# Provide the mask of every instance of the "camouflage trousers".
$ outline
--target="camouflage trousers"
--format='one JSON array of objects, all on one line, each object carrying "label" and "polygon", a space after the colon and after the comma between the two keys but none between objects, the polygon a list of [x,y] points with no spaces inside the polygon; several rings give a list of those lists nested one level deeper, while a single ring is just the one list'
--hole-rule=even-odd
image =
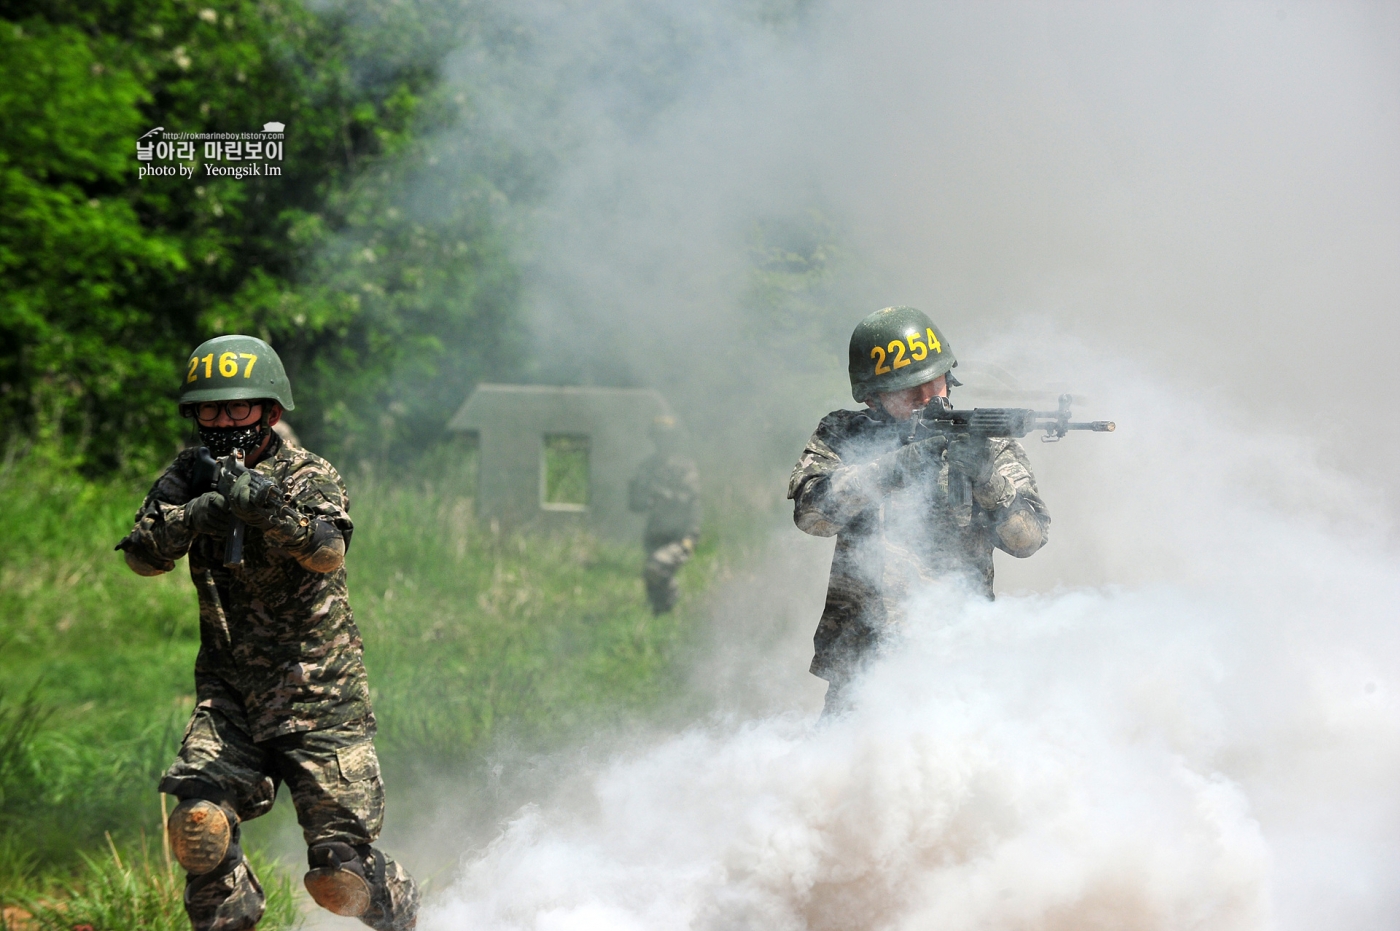
[{"label": "camouflage trousers", "polygon": [[[182,798],[201,798],[225,805],[243,822],[261,816],[272,808],[279,785],[285,781],[308,847],[330,841],[365,848],[378,838],[383,821],[384,789],[373,741],[373,726],[362,720],[319,730],[286,735],[262,742],[253,741],[242,715],[223,708],[197,707],[189,723],[177,757],[160,782],[159,791]],[[262,914],[263,894],[247,860],[210,882],[191,877],[185,903],[195,931],[232,931],[253,926]],[[417,887],[402,866],[385,856],[385,882],[393,902],[408,906],[407,923],[390,916],[366,914],[362,920],[384,930],[410,926],[417,899]]]},{"label": "camouflage trousers", "polygon": [[686,537],[679,540],[647,540],[644,545],[649,554],[644,568],[643,575],[648,598],[654,613],[661,614],[672,610],[679,596],[679,586],[675,578],[678,572],[693,556],[695,545],[694,538]]}]

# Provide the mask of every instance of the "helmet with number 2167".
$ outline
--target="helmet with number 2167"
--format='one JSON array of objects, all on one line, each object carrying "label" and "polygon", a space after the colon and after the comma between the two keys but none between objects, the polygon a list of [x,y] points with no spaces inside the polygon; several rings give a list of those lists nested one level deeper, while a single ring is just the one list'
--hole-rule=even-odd
[{"label": "helmet with number 2167", "polygon": [[227,335],[205,341],[191,354],[184,372],[179,402],[182,406],[208,401],[222,401],[246,399],[274,399],[286,410],[294,410],[291,387],[282,362],[276,352],[264,340],[244,335]]},{"label": "helmet with number 2167", "polygon": [[927,315],[912,306],[893,306],[874,312],[862,320],[852,333],[849,349],[849,373],[853,397],[859,403],[876,395],[914,387],[949,373],[957,361],[942,334]]}]

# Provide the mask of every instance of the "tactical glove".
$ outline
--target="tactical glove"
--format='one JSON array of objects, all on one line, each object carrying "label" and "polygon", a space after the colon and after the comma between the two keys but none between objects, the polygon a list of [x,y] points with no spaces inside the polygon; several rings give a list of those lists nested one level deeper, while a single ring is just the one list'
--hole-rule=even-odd
[{"label": "tactical glove", "polygon": [[250,470],[239,475],[229,490],[228,501],[233,514],[252,526],[265,529],[281,515],[285,502],[283,491],[277,482],[258,472]]},{"label": "tactical glove", "polygon": [[961,435],[954,438],[948,446],[947,459],[952,474],[968,478],[972,488],[973,498],[985,509],[992,510],[1009,504],[1015,493],[1014,487],[1010,480],[996,470],[988,439]]},{"label": "tactical glove", "polygon": [[222,537],[228,534],[232,521],[228,500],[217,491],[210,491],[190,501],[185,507],[185,518],[187,527],[194,533]]},{"label": "tactical glove", "polygon": [[921,475],[938,468],[947,442],[943,436],[934,436],[905,446],[879,457],[866,466],[856,468],[867,473],[861,477],[872,484],[875,493],[881,495],[903,488]]},{"label": "tactical glove", "polygon": [[827,485],[826,502],[821,506],[825,514],[838,516],[838,525],[857,513],[878,503],[880,499],[892,492],[903,488],[923,475],[932,474],[941,469],[943,452],[948,441],[940,435],[907,445],[862,464],[835,469],[830,474]]}]

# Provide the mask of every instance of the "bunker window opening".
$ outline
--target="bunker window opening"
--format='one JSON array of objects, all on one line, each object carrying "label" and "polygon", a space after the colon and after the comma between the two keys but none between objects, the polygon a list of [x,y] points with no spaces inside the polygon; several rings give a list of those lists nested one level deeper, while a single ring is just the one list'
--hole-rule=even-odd
[{"label": "bunker window opening", "polygon": [[586,510],[589,504],[590,474],[590,444],[588,435],[570,434],[544,434],[541,467],[541,506],[548,510]]}]

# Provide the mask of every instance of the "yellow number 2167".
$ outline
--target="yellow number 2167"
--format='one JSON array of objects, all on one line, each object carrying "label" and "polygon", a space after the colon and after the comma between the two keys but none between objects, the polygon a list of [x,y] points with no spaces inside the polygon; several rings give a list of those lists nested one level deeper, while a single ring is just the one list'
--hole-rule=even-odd
[{"label": "yellow number 2167", "polygon": [[[257,354],[225,352],[218,357],[218,370],[220,375],[226,378],[232,378],[238,375],[239,360],[246,360],[242,375],[245,379],[250,377],[257,358]],[[198,369],[202,361],[204,365],[204,378],[212,378],[214,357],[212,353],[203,357],[192,357],[189,362],[189,370],[187,374],[187,383],[196,381],[199,376]]]}]

